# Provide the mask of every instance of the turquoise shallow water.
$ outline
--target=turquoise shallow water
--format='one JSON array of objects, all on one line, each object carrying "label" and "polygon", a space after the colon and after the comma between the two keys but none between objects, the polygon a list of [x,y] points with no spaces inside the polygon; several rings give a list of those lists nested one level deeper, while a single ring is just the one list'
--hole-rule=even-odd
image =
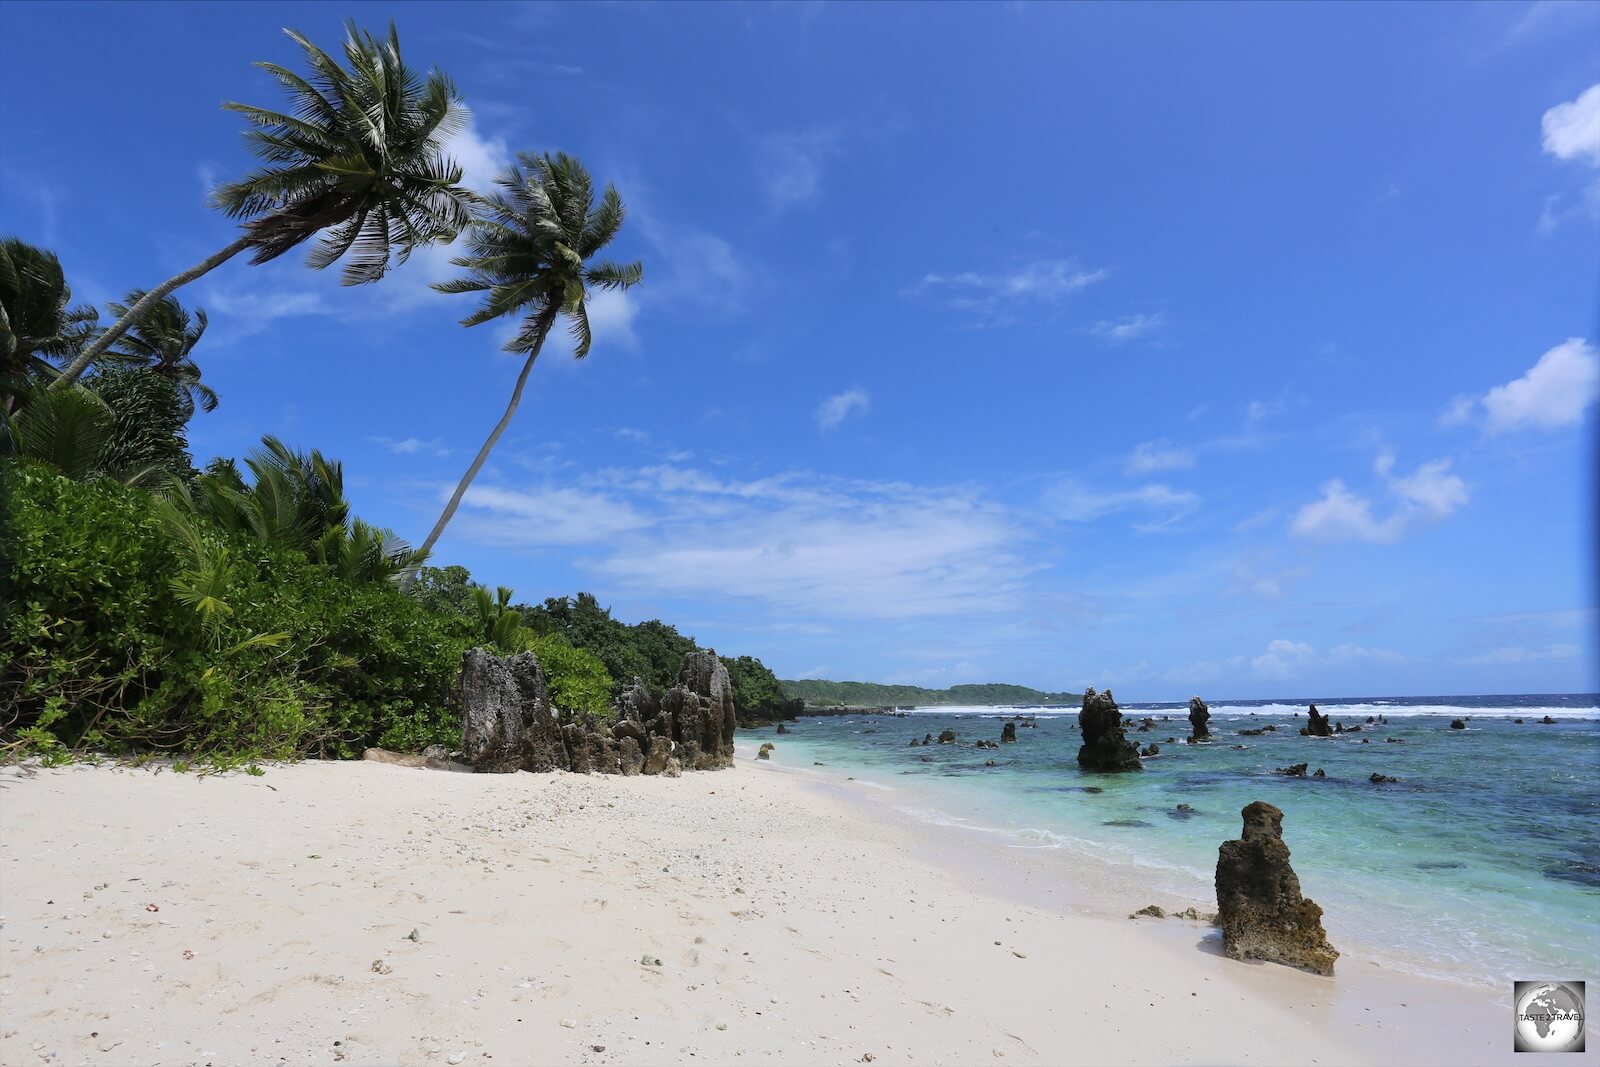
[{"label": "turquoise shallow water", "polygon": [[[1285,833],[1304,890],[1329,912],[1329,927],[1365,956],[1402,969],[1494,985],[1537,977],[1600,978],[1600,698],[1585,696],[1318,702],[1321,711],[1363,731],[1332,739],[1300,737],[1306,705],[1262,702],[1212,705],[1213,744],[1189,746],[1186,708],[1170,705],[1124,705],[1130,738],[1161,747],[1137,774],[1096,775],[1077,769],[1076,709],[953,708],[917,711],[908,717],[804,718],[778,741],[781,760],[801,766],[815,760],[882,788],[883,804],[899,814],[990,832],[1017,848],[1093,852],[1126,860],[1151,887],[1199,902],[1210,899],[1218,843],[1239,833],[1241,807],[1259,798],[1285,810]],[[996,751],[971,747],[978,738],[998,739],[1004,718],[1035,714],[1038,727],[1018,729],[1019,742]],[[1326,779],[1277,777],[1272,769],[1302,762],[1326,770]],[[961,744],[908,748],[909,739],[954,728]],[[1277,724],[1278,731],[1251,738],[1239,730]],[[1374,771],[1401,779],[1397,784],[1371,785]],[[1133,732],[1144,715],[1157,720],[1149,732]],[[1366,716],[1387,715],[1390,724],[1365,724]],[[1467,719],[1467,730],[1450,730],[1452,717]]]}]

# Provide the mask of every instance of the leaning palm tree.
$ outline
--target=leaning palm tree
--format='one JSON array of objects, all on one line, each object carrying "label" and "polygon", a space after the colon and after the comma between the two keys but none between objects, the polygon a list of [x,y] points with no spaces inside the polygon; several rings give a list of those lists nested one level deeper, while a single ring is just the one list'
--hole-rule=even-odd
[{"label": "leaning palm tree", "polygon": [[252,249],[251,263],[270,262],[321,232],[325,235],[309,257],[309,265],[320,270],[344,259],[343,284],[373,283],[420,245],[451,240],[470,218],[471,193],[460,187],[462,168],[443,152],[441,141],[463,128],[466,116],[453,83],[436,69],[423,76],[403,62],[394,25],[381,41],[350,23],[343,47],[348,70],[298,32],[284,31],[304,50],[310,71],[306,78],[273,63],[258,63],[286,88],[292,100],[292,115],[228,101],[222,107],[239,113],[254,127],[245,133],[250,149],[268,165],[237,181],[220,185],[212,194],[213,205],[242,222],[243,235],[204,260],[148,291],[64,369],[53,389],[70,383],[171,291],[202,276],[242,252]]},{"label": "leaning palm tree", "polygon": [[53,253],[10,237],[0,240],[0,412],[11,414],[30,390],[28,383],[56,375],[55,361],[69,358],[82,349],[92,332],[99,316],[92,306],[74,307],[61,265]]},{"label": "leaning palm tree", "polygon": [[[467,470],[419,551],[428,556],[517,409],[528,376],[547,336],[559,317],[566,316],[575,343],[574,358],[584,359],[592,343],[585,299],[592,288],[625,290],[642,280],[642,264],[587,263],[617,236],[624,218],[624,203],[609,183],[595,206],[590,176],[578,160],[563,153],[538,155],[520,154],[517,163],[495,181],[503,190],[487,198],[468,232],[468,253],[451,261],[469,271],[466,277],[433,285],[444,293],[485,292],[482,307],[461,322],[469,327],[510,315],[523,314],[521,328],[503,349],[527,356],[506,409]],[[408,575],[402,586],[408,589],[415,573]]]},{"label": "leaning palm tree", "polygon": [[[106,353],[105,359],[146,369],[172,384],[183,399],[184,415],[192,415],[197,405],[207,412],[215,411],[219,398],[215,391],[201,381],[201,371],[191,355],[208,325],[207,313],[198,307],[192,314],[181,305],[176,297],[168,296],[155,304],[117,341],[116,346]],[[126,303],[109,303],[110,310],[120,318],[146,294],[136,289],[128,295]]]}]

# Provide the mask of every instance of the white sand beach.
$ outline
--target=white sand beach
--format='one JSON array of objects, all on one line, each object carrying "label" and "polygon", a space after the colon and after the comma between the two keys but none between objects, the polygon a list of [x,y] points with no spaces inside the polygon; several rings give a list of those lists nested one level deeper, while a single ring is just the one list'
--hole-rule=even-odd
[{"label": "white sand beach", "polygon": [[0,1063],[61,1065],[850,1063],[913,1064],[1511,1063],[1511,1006],[1490,993],[1404,977],[1347,954],[1333,979],[1221,957],[1203,923],[1130,921],[1125,914],[1151,901],[1133,884],[1114,908],[1102,879],[1094,893],[1038,883],[1025,855],[881,817],[844,776],[753,761],[742,737],[735,769],[678,778],[452,773],[359,762],[268,766],[265,776],[206,776],[109,767],[7,768],[0,779]]}]

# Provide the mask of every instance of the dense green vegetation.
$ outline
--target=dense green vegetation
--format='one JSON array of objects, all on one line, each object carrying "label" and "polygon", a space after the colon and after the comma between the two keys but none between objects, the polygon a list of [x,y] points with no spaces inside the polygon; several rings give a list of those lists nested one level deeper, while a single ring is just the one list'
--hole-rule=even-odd
[{"label": "dense green vegetation", "polygon": [[1018,685],[999,683],[955,685],[947,689],[932,689],[907,685],[891,685],[867,682],[807,680],[781,680],[782,691],[788,696],[801,698],[811,705],[892,706],[1051,704],[1071,704],[1081,701],[1082,693],[1044,692]]},{"label": "dense green vegetation", "polygon": [[0,655],[0,739],[22,748],[178,752],[227,760],[309,754],[346,757],[371,744],[408,748],[447,739],[458,729],[448,695],[470,632],[402,596],[387,580],[356,580],[280,541],[266,540],[189,517],[157,495],[101,477],[76,482],[36,463],[0,462],[0,556],[8,561]]},{"label": "dense green vegetation", "polygon": [[[261,264],[320,236],[307,262],[315,269],[342,262],[345,284],[374,282],[418,247],[470,230],[463,278],[440,289],[486,294],[467,326],[508,315],[525,316],[511,349],[528,356],[511,405],[461,484],[458,500],[514,411],[528,372],[554,322],[565,317],[582,358],[590,348],[585,299],[593,288],[625,288],[639,282],[643,267],[595,261],[624,221],[621,197],[608,186],[597,200],[583,165],[566,155],[522,155],[490,198],[466,189],[442,142],[465,118],[453,84],[437,70],[422,76],[403,62],[395,30],[380,40],[350,25],[340,62],[292,31],[310,69],[305,76],[264,63],[292,97],[286,113],[234,103],[263,167],[216,190],[213,203],[241,223],[242,236],[194,268],[109,306],[109,328],[93,307],[77,306],[57,256],[12,237],[0,239],[0,754],[166,753],[222,765],[294,755],[349,757],[372,745],[411,750],[460,737],[457,683],[463,650],[477,645],[538,655],[561,716],[607,716],[618,691],[639,676],[658,694],[673,683],[694,640],[658,619],[625,625],[588,594],[521,605],[511,589],[482,587],[462,566],[422,567],[451,507],[420,550],[358,518],[346,498],[339,461],[268,436],[241,460],[219,456],[197,471],[187,446],[187,425],[220,405],[194,357],[209,323],[204,310],[185,308],[172,292],[246,250]],[[746,708],[766,708],[783,698],[777,680],[759,659],[729,660],[736,696]]]}]

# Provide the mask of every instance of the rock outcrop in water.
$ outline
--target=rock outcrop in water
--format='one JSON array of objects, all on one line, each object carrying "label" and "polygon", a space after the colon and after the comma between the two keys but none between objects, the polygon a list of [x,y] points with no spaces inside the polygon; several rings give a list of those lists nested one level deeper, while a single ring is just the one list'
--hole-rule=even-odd
[{"label": "rock outcrop in water", "polygon": [[1016,725],[1015,721],[1008,721],[1003,724],[1000,740],[1001,743],[1013,743],[1017,742]]},{"label": "rock outcrop in water", "polygon": [[609,726],[588,715],[562,725],[550,703],[546,679],[532,651],[505,658],[481,648],[465,652],[462,672],[463,760],[480,772],[573,770],[582,773],[677,775],[680,769],[703,770],[732,766],[735,713],[728,673],[713,652],[695,652],[686,657],[678,682],[659,704],[638,677],[618,698],[615,719]]},{"label": "rock outcrop in water", "polygon": [[1195,741],[1206,740],[1210,738],[1208,723],[1210,716],[1208,705],[1198,696],[1193,696],[1190,701],[1188,717],[1192,727],[1191,738]]},{"label": "rock outcrop in water", "polygon": [[1323,737],[1331,737],[1333,732],[1328,717],[1320,713],[1313,703],[1309,708],[1309,725],[1301,729],[1301,735]]},{"label": "rock outcrop in water", "polygon": [[1340,953],[1329,944],[1321,922],[1322,908],[1302,895],[1297,876],[1290,863],[1290,852],[1282,837],[1282,811],[1258,800],[1244,808],[1242,838],[1222,843],[1216,873],[1216,888],[1225,954],[1232,959],[1262,959],[1329,976]]},{"label": "rock outcrop in water", "polygon": [[1086,690],[1079,719],[1083,741],[1078,753],[1079,768],[1092,771],[1115,772],[1141,769],[1139,748],[1125,737],[1121,713],[1110,691],[1098,693],[1091,687]]},{"label": "rock outcrop in water", "polygon": [[1451,720],[1449,728],[1453,730],[1466,730],[1466,723],[1461,719],[1457,718]]}]

